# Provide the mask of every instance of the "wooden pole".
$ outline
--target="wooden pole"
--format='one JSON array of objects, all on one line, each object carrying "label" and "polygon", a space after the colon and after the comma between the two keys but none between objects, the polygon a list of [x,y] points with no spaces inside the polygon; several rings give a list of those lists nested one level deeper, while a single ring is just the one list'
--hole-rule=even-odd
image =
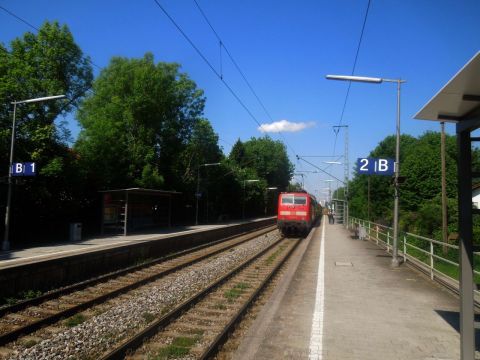
[{"label": "wooden pole", "polygon": [[[445,123],[441,121],[441,177],[442,199],[442,241],[447,244],[448,238],[448,234],[447,213],[447,206],[446,183],[446,169],[445,146]],[[447,246],[443,246],[443,253],[446,254],[448,250]]]},{"label": "wooden pole", "polygon": [[368,207],[367,212],[368,210],[368,214],[367,217],[369,222],[370,220],[370,177],[369,175],[367,179],[368,183],[368,195],[367,193],[368,199]]}]

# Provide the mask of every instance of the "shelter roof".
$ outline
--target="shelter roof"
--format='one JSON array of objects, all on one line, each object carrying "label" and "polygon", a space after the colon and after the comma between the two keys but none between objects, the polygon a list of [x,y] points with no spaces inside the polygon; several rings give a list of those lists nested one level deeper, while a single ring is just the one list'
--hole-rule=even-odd
[{"label": "shelter roof", "polygon": [[414,116],[414,119],[454,122],[458,122],[466,118],[473,113],[480,109],[480,50],[467,63],[462,69],[461,68],[434,97]]},{"label": "shelter roof", "polygon": [[151,189],[137,188],[124,188],[126,189],[121,189],[103,190],[98,192],[103,193],[117,193],[122,192],[130,194],[143,195],[179,195],[183,193],[180,193],[182,192]]}]

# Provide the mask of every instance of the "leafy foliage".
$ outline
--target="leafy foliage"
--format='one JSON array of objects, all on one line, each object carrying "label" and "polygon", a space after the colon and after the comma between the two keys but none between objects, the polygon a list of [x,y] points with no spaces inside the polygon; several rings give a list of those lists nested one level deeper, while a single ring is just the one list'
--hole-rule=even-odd
[{"label": "leafy foliage", "polygon": [[[200,219],[204,221],[223,220],[242,217],[244,207],[246,216],[273,214],[276,201],[276,192],[270,186],[280,191],[287,187],[293,172],[293,166],[288,159],[284,145],[267,137],[236,143],[229,157],[225,157],[218,143],[218,136],[207,119],[203,118],[205,98],[202,90],[174,63],[155,62],[152,54],[148,53],[142,58],[134,59],[115,57],[94,81],[89,60],[75,43],[68,28],[57,23],[46,22],[37,34],[27,33],[21,38],[13,40],[8,48],[0,44],[0,94],[5,100],[0,108],[0,158],[2,169],[7,170],[12,120],[10,101],[65,93],[69,101],[51,101],[17,105],[16,110],[16,128],[15,161],[36,161],[38,177],[23,180],[21,191],[16,191],[13,212],[13,235],[18,239],[38,241],[40,235],[53,239],[66,239],[68,232],[68,222],[82,222],[84,232],[90,233],[98,228],[100,205],[98,191],[110,188],[138,187],[178,191],[182,193],[174,216],[177,222],[192,223],[195,217],[195,206],[198,201]],[[59,116],[63,116],[75,109],[82,130],[72,149],[70,136]],[[196,199],[197,186],[200,197]]]},{"label": "leafy foliage", "polygon": [[197,89],[195,84],[186,74],[180,73],[178,64],[154,63],[153,55],[148,53],[141,59],[113,58],[110,64],[95,81],[92,94],[83,103],[78,112],[78,118],[82,128],[76,148],[81,155],[84,165],[98,177],[98,184],[111,188],[124,188],[132,185],[157,188],[165,184],[172,188],[178,174],[169,170],[176,165],[176,160],[190,138],[194,127],[203,111],[204,103],[203,91]]},{"label": "leafy foliage", "polygon": [[0,108],[0,150],[1,175],[6,177],[13,115],[10,102],[61,94],[65,94],[69,100],[55,100],[17,105],[15,114],[16,124],[16,138],[14,150],[14,161],[19,162],[35,161],[40,175],[37,179],[27,179],[22,188],[18,186],[14,196],[15,207],[12,218],[12,233],[17,237],[29,238],[35,229],[36,239],[41,238],[47,224],[52,227],[57,222],[66,222],[81,211],[83,200],[73,201],[80,193],[79,175],[76,168],[77,156],[68,148],[69,134],[60,124],[54,123],[59,115],[64,115],[77,105],[86,90],[90,88],[93,77],[89,59],[84,56],[66,25],[61,26],[58,22],[46,22],[36,34],[28,32],[22,37],[13,40],[8,48],[2,46],[0,53],[0,97],[4,100]]},{"label": "leafy foliage", "polygon": [[[401,135],[400,170],[400,176],[405,177],[405,182],[400,185],[400,226],[402,230],[427,236],[435,236],[437,240],[441,238],[441,162],[440,145],[441,137],[439,132],[427,132],[416,139],[408,135]],[[352,215],[366,219],[368,215],[368,198],[367,194],[368,182],[370,182],[370,220],[380,223],[389,224],[393,223],[393,186],[390,178],[379,176],[358,175],[350,182],[350,211]],[[458,217],[457,212],[456,187],[457,177],[455,137],[446,135],[446,179],[447,187],[449,232],[456,232]],[[395,136],[388,136],[370,153],[370,157],[394,158],[395,152]]]}]

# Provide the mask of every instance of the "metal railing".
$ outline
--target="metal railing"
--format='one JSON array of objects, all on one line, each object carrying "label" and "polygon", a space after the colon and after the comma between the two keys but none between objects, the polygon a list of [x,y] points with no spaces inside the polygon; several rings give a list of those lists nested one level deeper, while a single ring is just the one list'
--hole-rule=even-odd
[{"label": "metal railing", "polygon": [[[459,271],[460,267],[458,262],[459,256],[459,246],[439,241],[418,235],[406,232],[401,232],[398,237],[398,254],[402,257],[404,262],[410,262],[428,274],[432,280],[436,280],[449,287],[455,287],[455,291],[458,291],[459,285]],[[356,218],[350,217],[348,227],[351,231],[357,229],[361,226],[365,229],[367,239],[374,242],[379,246],[384,247],[388,253],[392,253],[393,228],[365,220]],[[480,269],[474,269],[475,282],[480,283]],[[474,264],[480,264],[480,252],[474,252]],[[480,299],[480,291],[475,291],[475,297]]]}]

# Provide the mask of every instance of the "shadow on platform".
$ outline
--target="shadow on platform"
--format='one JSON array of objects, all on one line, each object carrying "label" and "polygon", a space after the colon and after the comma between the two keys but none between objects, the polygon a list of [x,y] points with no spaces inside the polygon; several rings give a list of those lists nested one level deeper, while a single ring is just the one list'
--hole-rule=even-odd
[{"label": "shadow on platform", "polygon": [[[460,333],[460,313],[455,311],[435,310],[436,313],[444,320],[454,329],[459,333]],[[475,333],[475,342],[476,346],[475,347],[476,351],[480,351],[480,331],[476,330]],[[480,319],[480,314],[475,314],[475,317],[474,321],[479,323]]]}]

